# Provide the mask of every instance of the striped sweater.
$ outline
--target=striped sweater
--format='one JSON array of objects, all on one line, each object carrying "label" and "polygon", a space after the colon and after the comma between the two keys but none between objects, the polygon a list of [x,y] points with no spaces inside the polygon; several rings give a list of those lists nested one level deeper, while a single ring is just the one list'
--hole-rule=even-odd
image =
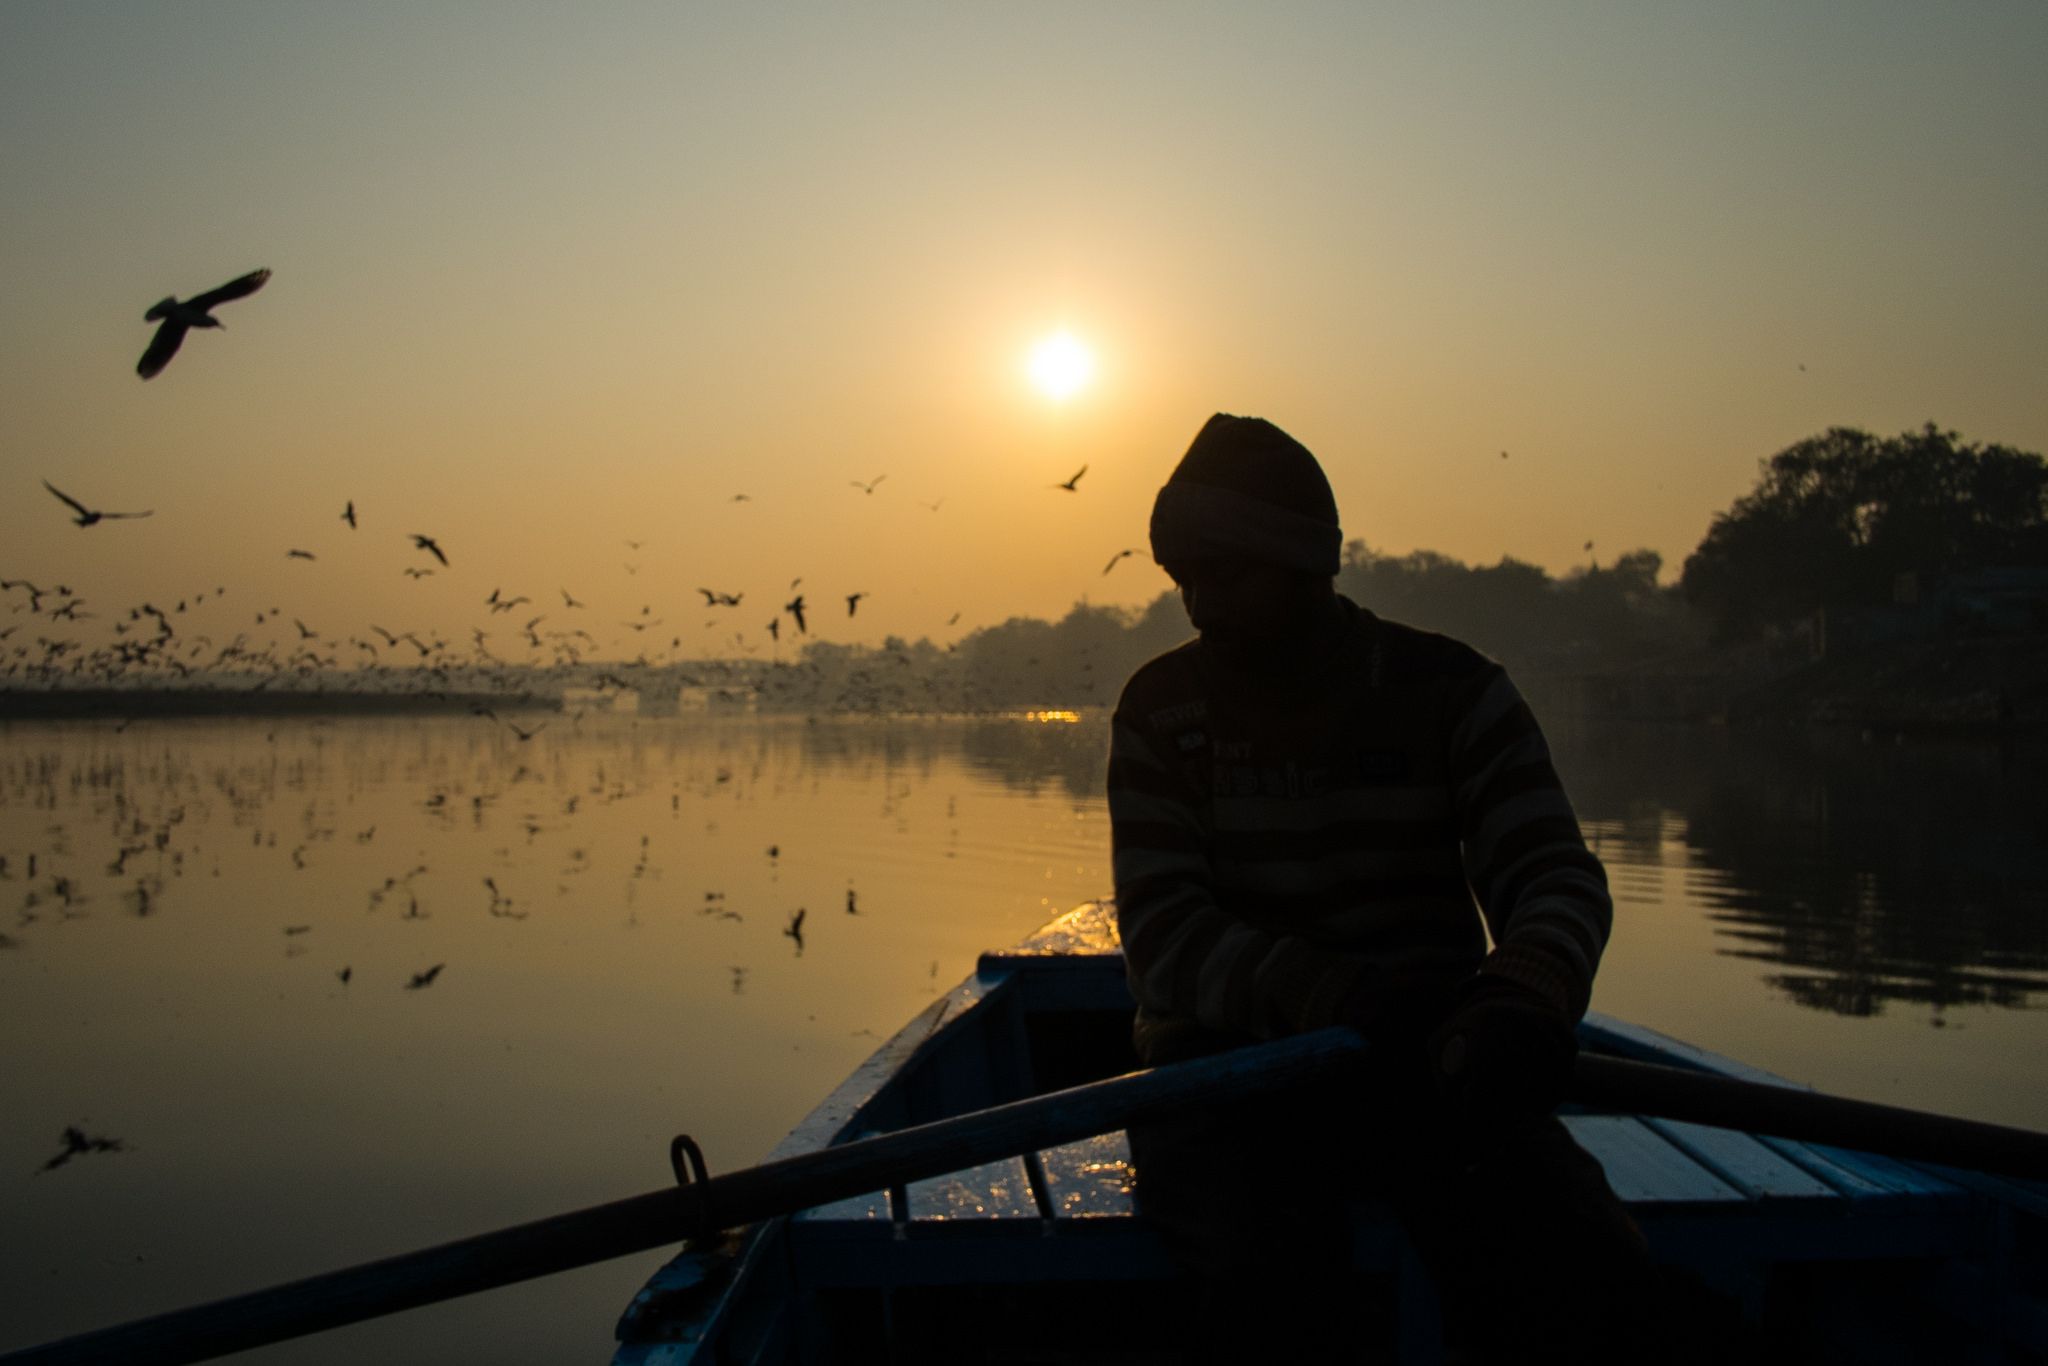
[{"label": "striped sweater", "polygon": [[1195,640],[1146,664],[1126,684],[1113,720],[1108,782],[1119,925],[1139,1014],[1139,1043],[1184,1029],[1266,1039],[1331,1024],[1359,982],[1382,968],[1448,986],[1482,969],[1537,990],[1573,1020],[1584,1013],[1613,916],[1603,868],[1585,845],[1535,719],[1501,667],[1456,640],[1386,621],[1341,598],[1350,625],[1325,666],[1255,684],[1224,669]]}]

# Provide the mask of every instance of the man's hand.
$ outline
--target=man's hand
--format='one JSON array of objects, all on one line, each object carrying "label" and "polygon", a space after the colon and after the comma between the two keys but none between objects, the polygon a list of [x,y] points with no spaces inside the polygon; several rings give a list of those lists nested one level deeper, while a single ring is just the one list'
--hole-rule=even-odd
[{"label": "man's hand", "polygon": [[1350,1025],[1373,1041],[1404,1038],[1414,1042],[1424,1039],[1454,1003],[1443,976],[1375,967],[1364,972],[1339,1005],[1335,1023]]},{"label": "man's hand", "polygon": [[1503,977],[1479,975],[1461,986],[1451,1013],[1430,1039],[1429,1052],[1441,1096],[1477,1149],[1522,1129],[1554,1111],[1564,1096],[1578,1047],[1573,1023],[1541,993]]}]

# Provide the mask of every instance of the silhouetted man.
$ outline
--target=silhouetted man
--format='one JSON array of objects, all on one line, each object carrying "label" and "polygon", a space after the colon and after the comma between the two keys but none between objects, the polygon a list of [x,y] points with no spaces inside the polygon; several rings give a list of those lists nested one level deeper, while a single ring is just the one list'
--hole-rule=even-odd
[{"label": "silhouetted man", "polygon": [[1158,496],[1150,522],[1153,554],[1176,582],[1199,638],[1147,663],[1129,680],[1115,712],[1108,780],[1119,922],[1138,1011],[1134,1038],[1142,1061],[1154,1065],[1343,1022],[1374,1043],[1368,1080],[1240,1107],[1209,1109],[1131,1132],[1140,1203],[1190,1271],[1216,1285],[1195,1338],[1235,1359],[1345,1359],[1356,1347],[1345,1200],[1362,1194],[1387,1200],[1419,1249],[1443,1299],[1448,1338],[1472,1360],[1608,1360],[1620,1354],[1618,1302],[1644,1303],[1645,1244],[1598,1167],[1554,1117],[1613,915],[1602,866],[1586,847],[1535,720],[1501,667],[1460,642],[1382,619],[1334,592],[1342,536],[1332,489],[1311,453],[1268,421],[1218,414],[1204,426]]}]

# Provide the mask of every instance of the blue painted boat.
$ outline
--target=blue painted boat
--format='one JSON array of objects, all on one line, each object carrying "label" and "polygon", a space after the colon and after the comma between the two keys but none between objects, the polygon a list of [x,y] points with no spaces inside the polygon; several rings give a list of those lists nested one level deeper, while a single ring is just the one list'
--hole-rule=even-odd
[{"label": "blue painted boat", "polygon": [[[615,1366],[862,1361],[1112,1361],[1158,1359],[1130,1337],[1135,1302],[1176,1293],[1175,1271],[1159,1238],[1134,1211],[1126,1136],[1117,1131],[770,1220],[675,1256],[646,1283],[618,1323]],[[1688,1267],[1729,1296],[1786,1359],[1873,1362],[2048,1362],[2048,1185],[1631,1113],[1568,1112],[1565,1121],[1630,1207],[1660,1260]],[[975,974],[912,1021],[837,1088],[771,1155],[782,1159],[1128,1071],[1131,1003],[1110,907],[1091,902],[1013,948],[983,955]],[[1385,1342],[1366,1345],[1388,1362],[1427,1363],[1441,1359],[1435,1300],[1411,1248],[1385,1211],[1366,1203],[1355,1209],[1354,1267],[1377,1296]],[[1597,1014],[1582,1024],[1582,1050],[1782,1085],[1778,1077]]]}]

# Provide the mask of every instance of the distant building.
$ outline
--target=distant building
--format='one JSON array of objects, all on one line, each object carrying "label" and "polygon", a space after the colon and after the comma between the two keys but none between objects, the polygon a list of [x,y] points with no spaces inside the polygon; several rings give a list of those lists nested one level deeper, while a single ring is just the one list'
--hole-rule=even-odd
[{"label": "distant building", "polygon": [[1891,604],[1883,606],[1830,606],[1815,614],[1815,631],[1818,655],[1849,649],[1963,638],[2018,637],[2048,633],[2048,567],[1998,567],[1956,573],[1932,582],[1918,573],[1903,573],[1895,577]]},{"label": "distant building", "polygon": [[2026,635],[2048,633],[2048,567],[2014,567],[1983,569],[1950,577],[1942,592],[1944,626],[1952,632],[1992,635]]}]

